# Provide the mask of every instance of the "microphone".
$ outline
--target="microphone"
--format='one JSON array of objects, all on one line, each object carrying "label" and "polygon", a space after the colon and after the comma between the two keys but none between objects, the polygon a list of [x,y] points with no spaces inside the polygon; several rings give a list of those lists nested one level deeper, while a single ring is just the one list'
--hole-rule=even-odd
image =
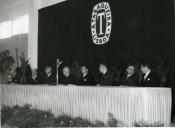
[{"label": "microphone", "polygon": [[63,62],[58,59],[56,59],[56,65],[59,67],[62,63]]},{"label": "microphone", "polygon": [[58,79],[58,71],[59,73],[58,69],[59,67],[62,63],[63,62],[58,59],[56,59],[56,84],[58,85],[59,82],[58,81],[59,77]]}]

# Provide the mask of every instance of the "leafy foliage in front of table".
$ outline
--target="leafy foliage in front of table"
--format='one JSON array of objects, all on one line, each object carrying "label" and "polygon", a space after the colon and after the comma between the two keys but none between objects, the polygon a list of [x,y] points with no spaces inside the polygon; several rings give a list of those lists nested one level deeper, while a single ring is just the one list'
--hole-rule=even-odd
[{"label": "leafy foliage in front of table", "polygon": [[164,127],[164,124],[160,123],[161,122],[149,123],[147,122],[143,120],[144,121],[135,122],[134,125],[136,127]]},{"label": "leafy foliage in front of table", "polygon": [[[103,122],[98,120],[91,122],[89,120],[81,118],[82,117],[74,117],[74,118],[65,114],[64,115],[60,115],[56,117],[50,112],[49,111],[45,111],[32,108],[32,106],[30,105],[25,105],[21,107],[17,105],[12,107],[6,106],[2,106],[1,113],[1,119],[2,125],[7,126],[11,126],[19,128],[27,128],[46,127],[121,127],[125,125],[120,121],[115,118],[110,112],[108,115],[108,119],[106,123]],[[145,122],[136,122],[134,125],[134,126],[139,127],[143,125],[144,126],[163,126],[163,124],[149,124]]]},{"label": "leafy foliage in front of table", "polygon": [[6,106],[2,106],[1,115],[2,126],[3,125],[13,126],[16,127],[21,128],[25,128],[48,127],[102,127],[106,124],[101,121],[99,121],[91,122],[86,119],[84,119],[80,117],[76,117],[74,118],[65,114],[55,117],[51,112],[45,111],[40,110],[32,108],[31,107],[30,105],[25,105],[21,107],[17,105],[12,107]]}]

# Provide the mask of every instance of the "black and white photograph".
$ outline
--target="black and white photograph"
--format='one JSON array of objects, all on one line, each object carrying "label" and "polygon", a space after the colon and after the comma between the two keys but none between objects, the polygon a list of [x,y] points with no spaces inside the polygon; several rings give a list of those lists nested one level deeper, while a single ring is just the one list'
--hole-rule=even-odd
[{"label": "black and white photograph", "polygon": [[70,127],[175,127],[175,0],[0,0],[0,102],[1,117],[0,128],[47,128]]}]

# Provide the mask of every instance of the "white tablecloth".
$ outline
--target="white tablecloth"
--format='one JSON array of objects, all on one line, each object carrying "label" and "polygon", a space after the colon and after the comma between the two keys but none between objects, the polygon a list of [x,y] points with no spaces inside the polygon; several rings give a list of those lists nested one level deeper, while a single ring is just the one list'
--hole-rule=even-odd
[{"label": "white tablecloth", "polygon": [[102,87],[78,86],[74,87],[62,86],[48,86],[12,85],[1,85],[2,92],[1,101],[1,105],[19,105],[21,106],[25,104],[31,104],[35,108],[46,110],[50,110],[53,114],[57,115],[64,114],[64,113],[74,117],[79,116],[90,120],[91,121],[100,120],[106,122],[108,118],[108,113],[112,113],[116,119],[120,120],[127,126],[132,126],[134,122],[143,120],[149,123],[153,123],[158,122],[162,123],[166,126],[169,126],[171,117],[171,88],[144,88],[138,87],[140,88],[130,87]]}]

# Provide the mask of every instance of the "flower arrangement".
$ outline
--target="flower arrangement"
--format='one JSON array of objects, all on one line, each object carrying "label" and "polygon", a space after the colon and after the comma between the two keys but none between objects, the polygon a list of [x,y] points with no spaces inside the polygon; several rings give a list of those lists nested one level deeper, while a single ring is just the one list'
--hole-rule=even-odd
[{"label": "flower arrangement", "polygon": [[29,61],[29,59],[26,59],[26,58],[23,51],[21,51],[21,55],[19,57],[21,63],[19,67],[17,67],[16,72],[18,77],[17,78],[17,83],[20,84],[31,84],[32,82],[32,72],[31,67]]},{"label": "flower arrangement", "polygon": [[10,51],[9,50],[5,50],[1,52],[0,53],[0,83],[2,83],[7,82],[3,79],[6,79],[1,76],[5,76],[4,77],[6,76],[6,72],[7,74],[8,72],[12,66],[13,66],[15,62],[14,58],[10,55]]},{"label": "flower arrangement", "polygon": [[13,57],[9,55],[11,54],[10,53],[9,50],[5,50],[1,52],[0,53],[0,64],[2,67],[0,68],[4,68],[1,70],[7,70],[13,65],[15,61]]}]

